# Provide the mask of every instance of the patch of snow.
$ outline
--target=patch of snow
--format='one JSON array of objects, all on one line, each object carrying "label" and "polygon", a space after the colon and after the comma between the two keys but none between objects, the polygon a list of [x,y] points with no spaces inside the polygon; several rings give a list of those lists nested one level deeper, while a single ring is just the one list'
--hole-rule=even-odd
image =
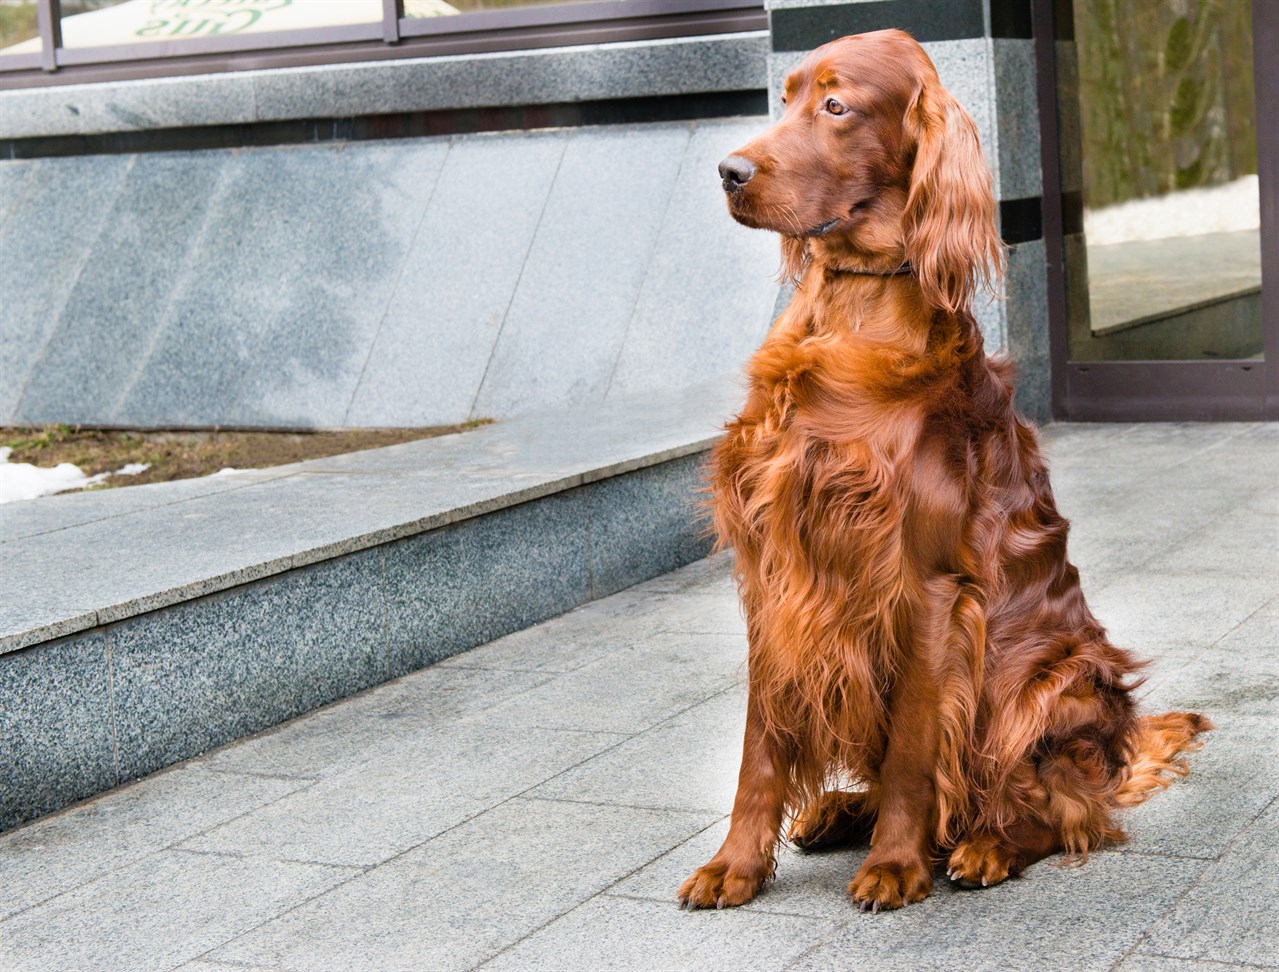
[{"label": "patch of snow", "polygon": [[1257,175],[1249,175],[1222,185],[1180,191],[1161,196],[1135,200],[1094,210],[1086,209],[1084,213],[1084,229],[1087,242],[1090,246],[1259,229],[1259,185]]},{"label": "patch of snow", "polygon": [[62,463],[52,467],[41,467],[28,463],[12,463],[8,461],[13,449],[9,447],[0,447],[0,504],[36,498],[65,491],[82,489],[97,485],[113,475],[134,476],[150,468],[150,464],[130,463],[113,473],[109,472],[88,476],[77,466],[71,463]]},{"label": "patch of snow", "polygon": [[[31,499],[66,491],[83,489],[99,484],[111,476],[135,476],[150,468],[150,464],[130,463],[115,471],[88,476],[75,464],[63,463],[53,467],[41,467],[26,463],[9,463],[12,447],[0,447],[0,504]],[[225,467],[210,476],[217,477],[256,472],[256,469],[240,469]]]},{"label": "patch of snow", "polygon": [[10,450],[6,448],[0,461],[0,504],[29,499],[73,489],[80,489],[97,484],[105,479],[109,472],[87,477],[78,466],[70,463],[61,463],[54,467],[40,467],[27,463],[9,463],[8,458]]}]

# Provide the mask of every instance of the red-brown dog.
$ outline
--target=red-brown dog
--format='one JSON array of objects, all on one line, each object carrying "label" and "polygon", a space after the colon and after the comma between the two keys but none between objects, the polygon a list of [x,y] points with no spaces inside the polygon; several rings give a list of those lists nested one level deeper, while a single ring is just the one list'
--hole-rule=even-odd
[{"label": "red-brown dog", "polygon": [[726,843],[678,891],[689,909],[749,902],[772,872],[783,815],[796,813],[789,837],[802,849],[827,847],[870,837],[872,849],[848,889],[862,909],[899,908],[931,892],[934,860],[948,855],[948,876],[966,886],[994,884],[1058,849],[1081,855],[1123,835],[1115,816],[1185,769],[1177,756],[1209,722],[1189,712],[1137,719],[1131,695],[1141,663],[1111,643],[1087,606],[1066,551],[1067,523],[1057,512],[1033,427],[1014,414],[1008,366],[987,359],[970,307],[976,288],[997,278],[1003,261],[990,178],[972,119],[942,85],[924,50],[905,33],[886,31],[840,39],[815,50],[786,81],[783,119],[719,166],[731,213],[739,222],[781,233],[785,268],[798,282],[797,294],[749,365],[750,397],[714,453],[714,513],[722,544],[733,546],[750,641],[747,722],[738,790]]}]

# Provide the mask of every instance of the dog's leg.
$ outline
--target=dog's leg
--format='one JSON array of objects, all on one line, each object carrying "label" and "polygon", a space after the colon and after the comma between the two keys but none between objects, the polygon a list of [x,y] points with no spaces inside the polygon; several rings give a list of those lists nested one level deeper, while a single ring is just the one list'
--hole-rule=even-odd
[{"label": "dog's leg", "polygon": [[891,692],[887,749],[880,769],[878,815],[871,840],[872,850],[850,884],[849,893],[862,910],[894,909],[924,899],[932,889],[932,851],[939,810],[935,778],[941,736],[936,654],[944,653],[950,642],[951,613],[959,590],[950,579],[937,583],[919,617],[918,636],[914,638]]},{"label": "dog's leg", "polygon": [[751,900],[775,868],[775,851],[784,812],[788,767],[784,755],[765,733],[763,721],[752,692],[748,707],[742,762],[729,833],[723,845],[712,859],[692,874],[679,889],[678,897],[681,907],[696,908],[736,906]]},{"label": "dog's leg", "polygon": [[[873,831],[871,852],[848,887],[849,893],[862,910],[894,909],[924,899],[932,889],[931,843],[936,817],[936,794],[932,777],[936,746],[936,727],[905,694],[895,693],[892,721],[904,728],[891,731],[886,757],[880,772],[881,795],[878,818]],[[922,721],[912,720],[911,715],[923,717]]]},{"label": "dog's leg", "polygon": [[873,795],[867,791],[843,791],[835,790],[824,793],[805,807],[797,814],[788,834],[788,839],[799,849],[808,852],[824,851],[852,845],[868,840],[872,834],[877,814]]}]

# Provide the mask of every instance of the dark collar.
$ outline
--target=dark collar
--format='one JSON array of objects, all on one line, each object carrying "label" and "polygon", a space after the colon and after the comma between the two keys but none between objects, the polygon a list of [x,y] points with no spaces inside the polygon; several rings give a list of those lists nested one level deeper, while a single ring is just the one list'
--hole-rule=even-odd
[{"label": "dark collar", "polygon": [[889,270],[878,270],[859,268],[858,269],[830,266],[825,266],[826,270],[834,274],[881,276],[890,276],[913,273],[913,269],[909,263],[905,262],[895,269]]}]

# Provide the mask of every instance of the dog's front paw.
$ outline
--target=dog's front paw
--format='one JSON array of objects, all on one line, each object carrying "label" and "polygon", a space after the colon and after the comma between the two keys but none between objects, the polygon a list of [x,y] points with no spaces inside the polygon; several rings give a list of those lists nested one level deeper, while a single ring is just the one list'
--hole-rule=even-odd
[{"label": "dog's front paw", "polygon": [[760,865],[742,866],[713,859],[693,873],[681,886],[678,893],[679,907],[691,910],[702,908],[723,908],[744,904],[754,898],[762,885],[772,871],[771,865]]},{"label": "dog's front paw", "polygon": [[906,864],[895,862],[872,863],[868,860],[862,867],[847,889],[853,900],[861,910],[875,912],[900,908],[907,904],[922,901],[932,890],[932,877],[930,869],[922,862]]},{"label": "dog's front paw", "polygon": [[1014,850],[990,836],[982,835],[963,840],[955,849],[948,862],[948,878],[966,888],[986,887],[1003,881],[1013,873],[1016,857]]}]

